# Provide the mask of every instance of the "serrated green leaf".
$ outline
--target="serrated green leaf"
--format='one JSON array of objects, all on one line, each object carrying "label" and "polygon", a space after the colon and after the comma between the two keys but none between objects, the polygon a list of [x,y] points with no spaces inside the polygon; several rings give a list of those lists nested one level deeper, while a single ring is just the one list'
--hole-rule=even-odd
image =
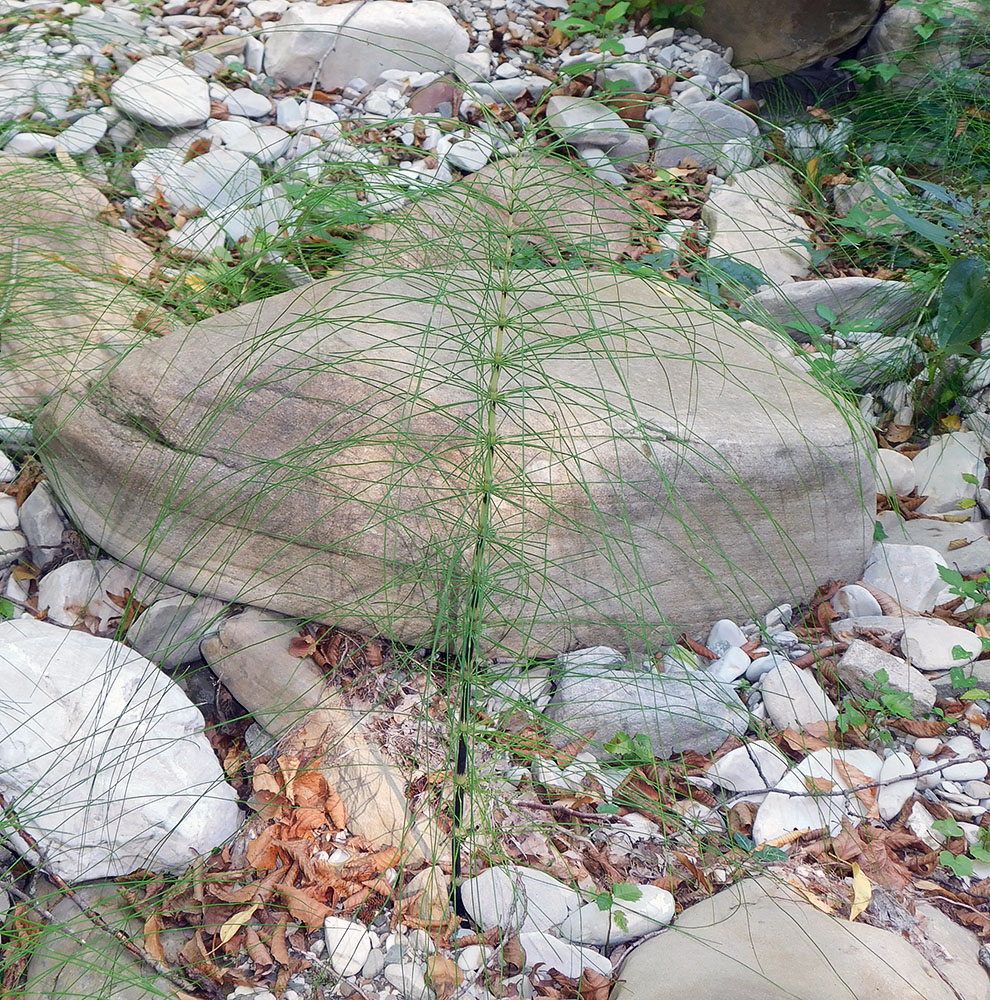
[{"label": "serrated green leaf", "polygon": [[611,891],[614,898],[626,901],[635,901],[642,898],[642,892],[640,888],[634,884],[622,882],[614,884]]},{"label": "serrated green leaf", "polygon": [[612,915],[615,923],[620,930],[624,932],[628,932],[628,921],[625,913],[620,910],[615,910]]},{"label": "serrated green leaf", "polygon": [[603,892],[594,896],[592,901],[596,904],[601,911],[608,911],[611,907],[613,902],[611,894]]}]

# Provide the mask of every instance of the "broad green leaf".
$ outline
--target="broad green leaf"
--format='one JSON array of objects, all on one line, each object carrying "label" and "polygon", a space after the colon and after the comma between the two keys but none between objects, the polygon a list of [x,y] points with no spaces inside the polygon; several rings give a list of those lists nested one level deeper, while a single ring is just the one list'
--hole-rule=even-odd
[{"label": "broad green leaf", "polygon": [[0,620],[9,620],[15,618],[18,612],[17,608],[9,599],[0,599]]},{"label": "broad green leaf", "polygon": [[612,897],[610,893],[602,892],[593,897],[593,900],[601,911],[607,911],[611,908],[613,901]]},{"label": "broad green leaf", "polygon": [[955,819],[950,817],[933,822],[932,829],[937,832],[953,838],[963,836],[964,832]]},{"label": "broad green leaf", "polygon": [[873,539],[875,543],[883,542],[888,536],[881,521],[875,521],[873,536]]},{"label": "broad green leaf", "polygon": [[969,848],[970,855],[976,860],[986,863],[990,863],[990,851],[985,847],[978,845],[974,845]]},{"label": "broad green leaf", "polygon": [[964,647],[957,644],[952,649],[952,655],[954,659],[966,659],[968,660],[972,658],[972,653]]},{"label": "broad green leaf", "polygon": [[960,586],[964,583],[962,575],[959,571],[946,566],[938,565],[937,569],[942,580],[952,586]]},{"label": "broad green leaf", "polygon": [[815,308],[816,314],[830,324],[835,324],[837,320],[837,314],[830,308],[820,302]]},{"label": "broad green leaf", "polygon": [[956,876],[965,877],[969,877],[973,875],[974,868],[973,863],[973,859],[966,855],[954,855],[949,851],[941,851],[939,857],[941,864],[951,869]]},{"label": "broad green leaf", "polygon": [[990,692],[982,688],[971,688],[959,696],[959,700],[981,700],[990,698]]},{"label": "broad green leaf", "polygon": [[604,24],[609,24],[623,17],[629,8],[629,2],[620,2],[609,8],[605,13],[602,20]]},{"label": "broad green leaf", "polygon": [[627,901],[635,901],[642,898],[642,893],[639,887],[630,883],[620,882],[612,886],[612,894],[615,899]]},{"label": "broad green leaf", "polygon": [[986,283],[986,263],[979,258],[968,257],[954,261],[945,277],[936,322],[936,340],[943,353],[953,353],[961,349],[980,336],[990,327],[990,288]]},{"label": "broad green leaf", "polygon": [[976,476],[972,474],[964,473],[960,475],[964,482],[974,485],[978,485],[978,480]]},{"label": "broad green leaf", "polygon": [[953,232],[929,221],[909,211],[892,196],[878,187],[874,186],[874,193],[889,209],[892,214],[906,225],[911,231],[939,246],[950,247],[954,245],[956,238]]}]

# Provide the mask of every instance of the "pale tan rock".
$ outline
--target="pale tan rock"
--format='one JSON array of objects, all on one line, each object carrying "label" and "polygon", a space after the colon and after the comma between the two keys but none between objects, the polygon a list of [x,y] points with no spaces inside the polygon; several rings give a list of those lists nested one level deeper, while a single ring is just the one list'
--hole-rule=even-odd
[{"label": "pale tan rock", "polygon": [[724,1000],[728,997],[767,1000],[958,1000],[958,995],[900,933],[829,916],[799,897],[793,888],[768,878],[747,879],[681,912],[670,931],[637,947],[623,964],[612,1000],[666,1000],[669,996],[701,1000]]},{"label": "pale tan rock", "polygon": [[221,682],[267,731],[281,740],[280,752],[298,755],[321,754],[319,768],[345,805],[350,831],[380,847],[403,846],[406,861],[432,860],[442,848],[443,838],[437,827],[410,816],[407,810],[406,782],[410,776],[389,759],[364,729],[368,712],[351,706],[343,695],[327,686],[326,676],[311,658],[298,658],[289,653],[289,640],[299,632],[296,624],[284,618],[250,609],[219,624],[218,635],[205,639],[201,645],[203,655]]},{"label": "pale tan rock", "polygon": [[603,644],[628,647],[632,635],[665,637],[669,621],[700,631],[721,615],[753,614],[812,590],[821,579],[859,577],[873,525],[862,500],[875,490],[867,450],[852,436],[853,419],[815,384],[774,361],[743,331],[679,285],[600,271],[513,268],[506,290],[497,271],[465,269],[389,270],[386,258],[374,273],[348,271],[290,292],[240,307],[133,351],[104,376],[82,403],[65,394],[44,411],[36,428],[54,490],[87,534],[104,549],[183,589],[408,642],[456,643],[478,519],[479,430],[490,355],[498,339],[503,357],[494,474],[497,483],[479,652],[507,649],[537,654]]},{"label": "pale tan rock", "polygon": [[628,250],[639,217],[626,196],[614,188],[597,182],[567,159],[547,157],[538,161],[531,159],[500,159],[461,182],[439,190],[386,217],[366,230],[348,257],[349,266],[369,266],[388,259],[391,267],[461,266],[469,259],[498,267],[509,251],[518,256],[524,243],[553,262],[565,252],[578,253],[587,261],[611,261]]},{"label": "pale tan rock", "polygon": [[140,293],[153,268],[152,252],[134,237],[100,218],[110,205],[98,189],[74,173],[37,160],[0,154],[0,300],[3,304],[4,335],[0,339],[0,409],[23,411],[37,407],[68,383],[79,389],[98,369],[122,355],[132,345],[167,328],[165,314]]}]

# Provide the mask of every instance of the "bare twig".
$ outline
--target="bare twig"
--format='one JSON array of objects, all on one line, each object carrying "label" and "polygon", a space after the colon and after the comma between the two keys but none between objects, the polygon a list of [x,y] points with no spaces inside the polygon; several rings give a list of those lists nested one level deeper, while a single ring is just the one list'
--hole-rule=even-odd
[{"label": "bare twig", "polygon": [[[816,790],[798,791],[768,787],[733,792],[730,803],[742,797],[772,792],[792,797],[810,797],[818,798],[848,796],[860,791],[874,789],[911,780],[911,775],[901,775],[885,779],[828,792]],[[915,778],[921,774],[938,773],[957,764],[976,762],[987,763],[987,756],[982,754],[975,754],[965,757],[956,757],[932,766],[926,766],[923,772],[916,772]]]},{"label": "bare twig", "polygon": [[41,872],[63,893],[100,929],[116,938],[127,951],[179,989],[186,991],[190,985],[205,992],[213,1000],[222,1000],[223,994],[212,982],[191,972],[183,976],[158,961],[131,940],[123,930],[111,928],[97,911],[81,902],[76,893],[60,876],[53,871],[45,853],[33,836],[26,831],[13,811],[7,804],[2,794],[0,794],[0,808],[12,824],[17,834],[39,858]]}]

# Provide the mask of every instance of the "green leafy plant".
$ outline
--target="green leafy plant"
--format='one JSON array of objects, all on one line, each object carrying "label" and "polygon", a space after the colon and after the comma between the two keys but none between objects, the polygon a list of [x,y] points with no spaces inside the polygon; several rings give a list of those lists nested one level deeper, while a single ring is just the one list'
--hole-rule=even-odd
[{"label": "green leafy plant", "polygon": [[884,742],[891,742],[892,738],[889,732],[883,728],[882,721],[886,717],[913,718],[911,693],[894,689],[890,684],[890,678],[885,670],[880,670],[871,678],[864,678],[863,683],[868,692],[863,696],[847,695],[836,720],[839,730],[844,734],[852,727],[865,727]]},{"label": "green leafy plant", "polygon": [[620,882],[612,885],[611,890],[593,895],[591,901],[595,903],[601,911],[606,912],[611,911],[611,918],[617,927],[624,932],[628,930],[628,920],[626,914],[616,904],[622,902],[635,902],[642,898],[642,892],[638,886],[625,882]]},{"label": "green leafy plant", "polygon": [[637,734],[632,737],[621,731],[605,744],[604,749],[610,754],[612,759],[605,762],[610,766],[629,768],[653,764],[656,758],[650,738],[643,734]]},{"label": "green leafy plant", "polygon": [[[956,854],[948,850],[942,850],[939,854],[939,862],[960,877],[972,877],[974,873],[974,862],[986,864],[990,863],[990,831],[982,829],[976,844],[969,845],[966,853]],[[964,830],[954,818],[950,817],[933,822],[932,829],[943,836],[955,839],[964,837]]]}]

